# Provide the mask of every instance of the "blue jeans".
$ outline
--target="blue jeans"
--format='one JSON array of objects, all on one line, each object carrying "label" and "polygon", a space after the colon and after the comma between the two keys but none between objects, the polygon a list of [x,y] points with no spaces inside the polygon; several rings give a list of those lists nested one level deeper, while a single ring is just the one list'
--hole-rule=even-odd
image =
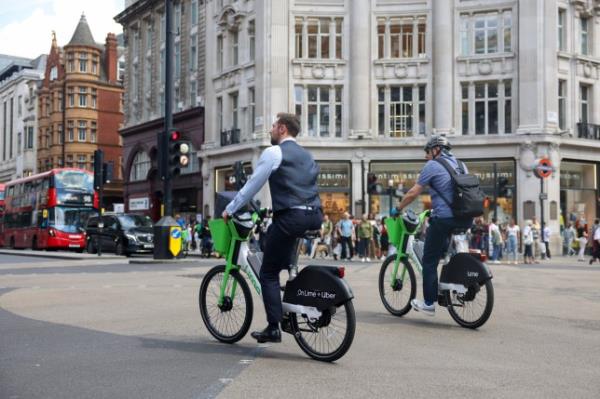
[{"label": "blue jeans", "polygon": [[443,255],[448,249],[451,231],[455,228],[469,228],[472,224],[472,219],[438,218],[430,218],[430,224],[426,234],[423,259],[423,284],[424,300],[427,305],[431,305],[436,302],[438,294],[438,280],[437,267],[440,260]]},{"label": "blue jeans", "polygon": [[510,260],[511,256],[513,261],[517,261],[517,237],[513,235],[509,235],[511,236],[508,236],[507,245],[507,250],[509,257]]},{"label": "blue jeans", "polygon": [[501,248],[501,244],[492,244],[492,252],[491,261],[496,261],[500,258]]}]

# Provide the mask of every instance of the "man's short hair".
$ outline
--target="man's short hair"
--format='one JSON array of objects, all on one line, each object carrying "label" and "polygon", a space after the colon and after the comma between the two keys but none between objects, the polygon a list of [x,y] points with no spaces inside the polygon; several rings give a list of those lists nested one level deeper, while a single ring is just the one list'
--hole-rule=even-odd
[{"label": "man's short hair", "polygon": [[278,117],[277,123],[286,126],[288,132],[292,137],[296,137],[300,131],[300,121],[297,115],[288,113],[277,113],[277,119]]}]

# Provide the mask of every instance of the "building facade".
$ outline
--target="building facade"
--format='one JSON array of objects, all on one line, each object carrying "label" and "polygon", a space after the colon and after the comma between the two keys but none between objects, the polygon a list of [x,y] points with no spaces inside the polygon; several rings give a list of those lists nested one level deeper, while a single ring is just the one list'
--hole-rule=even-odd
[{"label": "building facade", "polygon": [[76,167],[93,171],[95,149],[101,149],[104,153],[104,162],[113,163],[114,179],[105,188],[105,206],[122,202],[122,151],[121,138],[118,132],[123,122],[122,96],[123,92],[122,83],[118,80],[117,69],[118,50],[115,34],[108,33],[104,46],[97,44],[93,38],[85,17],[82,16],[69,43],[62,48],[58,46],[54,34],[42,84],[39,90],[38,123],[39,127],[37,162],[38,171],[44,171],[58,167]]},{"label": "building facade", "polygon": [[[162,131],[165,106],[165,73],[164,66],[166,47],[166,31],[165,2],[160,0],[127,0],[124,11],[115,17],[116,21],[122,24],[125,36],[125,68],[124,77],[126,119],[121,134],[123,138],[123,154],[125,165],[125,206],[127,211],[150,215],[155,221],[161,217],[163,183],[158,173],[157,134]],[[205,0],[181,0],[173,2],[173,29],[174,33],[173,66],[174,91],[172,108],[174,113],[174,127],[182,133],[184,138],[192,143],[192,161],[173,182],[173,212],[194,217],[203,210],[203,197],[199,161],[197,154],[204,140],[205,14]]]},{"label": "building facade", "polygon": [[37,127],[37,87],[41,82],[46,62],[46,56],[42,55],[34,60],[15,58],[5,64],[0,74],[0,182],[5,182],[30,175],[36,173]]},{"label": "building facade", "polygon": [[[466,161],[471,171],[479,175],[484,190],[489,197],[485,218],[496,216],[502,222],[512,217],[521,222],[541,215],[556,234],[567,221],[591,222],[598,215],[600,143],[600,0],[563,1],[471,0],[423,1],[385,0],[331,0],[241,1],[215,0],[207,2],[206,30],[207,34],[206,103],[206,137],[201,156],[205,203],[212,211],[215,191],[225,190],[233,161],[242,160],[254,165],[263,149],[269,146],[268,132],[277,112],[296,112],[303,122],[299,142],[310,150],[321,165],[320,192],[325,211],[335,219],[344,211],[385,215],[394,201],[384,195],[367,195],[366,175],[373,172],[385,187],[410,189],[424,163],[423,146],[431,133],[448,135],[456,156]],[[551,176],[543,181],[543,206],[540,201],[540,181],[532,172],[537,159],[549,158],[555,168]],[[415,206],[426,206],[431,200],[426,192]],[[264,203],[270,203],[267,188],[260,193]],[[554,233],[555,248],[561,239]]]}]

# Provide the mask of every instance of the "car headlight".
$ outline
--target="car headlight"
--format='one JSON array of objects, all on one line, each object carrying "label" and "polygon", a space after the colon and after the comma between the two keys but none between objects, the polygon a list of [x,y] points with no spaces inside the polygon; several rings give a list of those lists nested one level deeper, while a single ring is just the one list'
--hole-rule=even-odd
[{"label": "car headlight", "polygon": [[126,237],[133,242],[137,242],[137,237],[135,235],[129,234],[125,234]]}]

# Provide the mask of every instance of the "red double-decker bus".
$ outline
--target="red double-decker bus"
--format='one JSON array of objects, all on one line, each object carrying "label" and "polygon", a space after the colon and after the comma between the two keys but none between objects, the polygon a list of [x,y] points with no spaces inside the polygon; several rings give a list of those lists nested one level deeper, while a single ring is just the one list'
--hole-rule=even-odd
[{"label": "red double-decker bus", "polygon": [[2,230],[4,244],[12,248],[53,249],[67,249],[84,250],[86,242],[83,226],[90,216],[97,214],[98,199],[93,187],[93,174],[85,170],[73,168],[61,168],[17,180],[5,184],[5,206]]}]

